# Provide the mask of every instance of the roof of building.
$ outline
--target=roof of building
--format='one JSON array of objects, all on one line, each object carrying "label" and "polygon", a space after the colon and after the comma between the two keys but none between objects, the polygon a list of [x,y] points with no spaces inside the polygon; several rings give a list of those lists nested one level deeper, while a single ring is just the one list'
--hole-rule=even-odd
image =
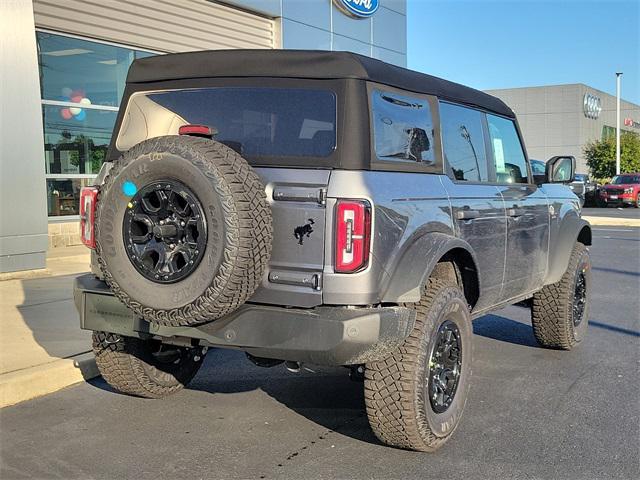
[{"label": "roof of building", "polygon": [[135,60],[130,68],[127,83],[139,83],[201,78],[240,77],[269,77],[323,79],[361,79],[419,93],[434,95],[438,98],[481,108],[510,117],[515,117],[513,111],[501,100],[484,92],[436,77],[389,64],[369,57],[349,52],[340,52],[296,50],[214,50],[162,55]]}]

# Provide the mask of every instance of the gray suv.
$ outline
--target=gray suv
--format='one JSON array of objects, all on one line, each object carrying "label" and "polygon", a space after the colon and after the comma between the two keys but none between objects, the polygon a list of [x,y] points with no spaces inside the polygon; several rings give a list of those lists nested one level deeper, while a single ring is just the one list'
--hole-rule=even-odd
[{"label": "gray suv", "polygon": [[92,250],[92,274],[77,278],[75,296],[82,328],[93,331],[93,347],[99,369],[108,383],[122,393],[157,398],[176,392],[195,376],[209,347],[240,349],[258,366],[271,367],[285,362],[291,369],[307,363],[349,367],[364,383],[366,408],[371,427],[382,443],[429,452],[444,444],[458,425],[469,391],[473,350],[472,319],[515,302],[531,309],[534,335],[542,346],[569,350],[584,339],[587,327],[591,282],[589,256],[592,229],[581,217],[577,198],[564,184],[572,182],[576,161],[571,157],[555,157],[547,162],[544,175],[533,175],[514,113],[500,99],[455,83],[346,52],[234,50],[176,54],[136,60],[131,67],[107,159],[94,186],[83,190],[81,198],[82,239]]}]

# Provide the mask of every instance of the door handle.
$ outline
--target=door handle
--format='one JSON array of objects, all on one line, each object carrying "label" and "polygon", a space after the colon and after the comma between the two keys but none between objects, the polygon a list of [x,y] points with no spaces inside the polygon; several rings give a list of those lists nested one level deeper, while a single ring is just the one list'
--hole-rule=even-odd
[{"label": "door handle", "polygon": [[519,217],[524,215],[525,213],[525,209],[519,208],[510,208],[512,209],[507,209],[507,215],[511,217]]},{"label": "door handle", "polygon": [[480,217],[480,211],[476,210],[465,209],[461,209],[456,212],[456,215],[457,219],[462,220],[474,219]]}]

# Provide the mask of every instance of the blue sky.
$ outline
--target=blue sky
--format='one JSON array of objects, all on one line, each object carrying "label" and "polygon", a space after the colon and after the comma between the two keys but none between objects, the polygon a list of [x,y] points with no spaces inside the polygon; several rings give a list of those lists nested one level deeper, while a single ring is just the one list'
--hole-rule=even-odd
[{"label": "blue sky", "polygon": [[640,105],[640,0],[510,0],[408,0],[408,68],[428,73],[480,89],[520,87],[570,83],[582,83],[615,95],[615,71],[622,71],[622,98]]}]

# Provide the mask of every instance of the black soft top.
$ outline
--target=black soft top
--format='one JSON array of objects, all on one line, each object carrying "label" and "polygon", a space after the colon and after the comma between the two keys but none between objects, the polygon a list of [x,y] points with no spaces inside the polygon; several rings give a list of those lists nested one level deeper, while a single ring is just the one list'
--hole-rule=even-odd
[{"label": "black soft top", "polygon": [[434,95],[438,98],[481,108],[509,117],[515,117],[513,111],[501,100],[483,92],[446,80],[393,65],[368,57],[349,52],[337,52],[310,50],[214,50],[162,55],[135,60],[128,73],[127,82],[131,84],[201,78],[240,77],[267,77],[321,79],[359,79],[378,83],[418,93]]}]

